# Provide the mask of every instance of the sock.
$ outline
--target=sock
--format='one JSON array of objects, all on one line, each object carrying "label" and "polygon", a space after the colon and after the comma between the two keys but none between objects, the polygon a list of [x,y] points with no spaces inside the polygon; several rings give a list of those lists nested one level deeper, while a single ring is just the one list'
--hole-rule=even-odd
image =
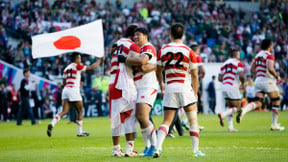
[{"label": "sock", "polygon": [[120,151],[121,149],[121,147],[119,143],[118,145],[114,145],[113,147],[113,151]]},{"label": "sock", "polygon": [[147,134],[152,146],[154,146],[155,147],[157,143],[157,138],[154,125],[152,123],[146,128],[147,130]]},{"label": "sock", "polygon": [[162,150],[162,145],[167,135],[169,128],[169,126],[167,125],[162,124],[162,126],[161,124],[158,130],[158,131],[157,147],[155,148]]},{"label": "sock", "polygon": [[192,141],[192,148],[193,152],[198,152],[199,150],[199,128],[197,118],[197,111],[189,111],[191,112],[186,112],[187,117],[190,125],[190,129],[189,130]]},{"label": "sock", "polygon": [[243,115],[250,111],[251,111],[256,108],[256,104],[253,102],[249,103],[249,104],[244,107],[246,108],[243,108],[242,113]]},{"label": "sock", "polygon": [[53,128],[55,126],[58,121],[60,121],[61,118],[57,113],[53,119],[50,124],[52,124]]},{"label": "sock", "polygon": [[237,108],[235,107],[229,108],[231,107],[227,107],[226,110],[227,111],[222,112],[221,115],[222,119],[226,118],[225,117],[235,113],[237,110]]},{"label": "sock", "polygon": [[76,120],[77,127],[78,133],[78,134],[82,134],[83,132],[82,127],[83,121],[81,120],[82,121]]},{"label": "sock", "polygon": [[234,128],[233,123],[233,115],[229,115],[228,118],[228,129],[233,129]]},{"label": "sock", "polygon": [[141,131],[144,141],[146,147],[149,148],[150,148],[151,144],[150,140],[148,136],[147,128],[143,128],[145,129],[141,129]]},{"label": "sock", "polygon": [[134,148],[134,141],[126,141],[126,154],[131,154],[129,153],[133,152]]},{"label": "sock", "polygon": [[273,126],[277,125],[278,121],[278,115],[279,109],[280,109],[278,105],[273,105],[271,110],[272,112],[272,124]]}]

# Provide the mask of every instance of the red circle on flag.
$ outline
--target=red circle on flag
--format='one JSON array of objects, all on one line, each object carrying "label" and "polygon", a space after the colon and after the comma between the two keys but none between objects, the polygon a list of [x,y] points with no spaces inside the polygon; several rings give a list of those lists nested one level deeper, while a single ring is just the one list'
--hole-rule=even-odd
[{"label": "red circle on flag", "polygon": [[54,45],[57,49],[70,50],[78,48],[81,46],[81,41],[78,37],[74,36],[64,36],[62,37],[53,43]]}]

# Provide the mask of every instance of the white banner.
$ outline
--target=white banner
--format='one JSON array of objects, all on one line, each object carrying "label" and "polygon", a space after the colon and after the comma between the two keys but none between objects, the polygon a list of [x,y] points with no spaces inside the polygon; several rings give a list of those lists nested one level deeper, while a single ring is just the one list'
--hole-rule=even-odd
[{"label": "white banner", "polygon": [[76,51],[82,53],[88,54],[99,57],[104,57],[104,38],[103,34],[102,19],[95,21],[88,24],[73,28],[62,31],[46,34],[37,35],[32,37],[32,54],[33,58],[48,57],[59,55],[64,53]]}]

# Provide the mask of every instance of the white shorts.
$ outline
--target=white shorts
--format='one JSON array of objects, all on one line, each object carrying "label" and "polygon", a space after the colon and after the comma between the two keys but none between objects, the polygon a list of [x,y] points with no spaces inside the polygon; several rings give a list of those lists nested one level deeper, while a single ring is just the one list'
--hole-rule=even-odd
[{"label": "white shorts", "polygon": [[78,101],[82,101],[82,97],[80,93],[80,90],[75,88],[65,87],[64,88],[62,92],[62,100],[67,99],[69,99],[67,100],[71,102]]},{"label": "white shorts", "polygon": [[137,100],[136,102],[139,103],[145,103],[151,106],[152,108],[153,106],[157,96],[157,89],[149,88],[147,89],[138,89]]},{"label": "white shorts", "polygon": [[255,91],[256,93],[260,92],[269,93],[275,91],[279,91],[275,81],[271,79],[258,79],[260,80],[256,80],[255,83]]},{"label": "white shorts", "polygon": [[[109,103],[110,103],[110,107],[111,109],[110,111],[112,136],[118,136],[130,133],[136,132],[137,130],[137,120],[135,115],[136,101],[137,94],[136,93],[132,88],[129,94],[129,99],[127,100],[122,97],[117,99],[111,99]],[[121,92],[122,91],[118,92],[121,93]],[[112,93],[114,92],[109,92]]]},{"label": "white shorts", "polygon": [[227,85],[223,85],[222,88],[222,93],[224,98],[226,99],[237,100],[241,100],[242,97],[241,96],[240,89],[239,91],[239,86],[237,85],[233,86]]},{"label": "white shorts", "polygon": [[188,106],[197,102],[196,98],[192,89],[191,91],[175,93],[165,93],[163,99],[163,107],[174,108],[178,109],[176,108],[184,107]]}]

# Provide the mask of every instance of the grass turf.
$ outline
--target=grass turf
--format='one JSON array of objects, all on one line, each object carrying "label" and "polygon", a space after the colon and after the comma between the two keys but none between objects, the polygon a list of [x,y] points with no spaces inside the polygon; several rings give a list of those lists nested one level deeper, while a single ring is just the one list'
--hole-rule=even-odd
[{"label": "grass turf", "polygon": [[[150,157],[120,158],[111,156],[112,147],[109,118],[84,118],[84,129],[91,133],[89,137],[76,137],[76,124],[67,124],[68,119],[62,119],[55,127],[51,138],[47,137],[46,133],[47,125],[51,120],[42,120],[40,125],[32,126],[30,121],[24,121],[23,126],[16,126],[15,122],[6,123],[0,122],[0,162],[13,161],[134,161],[146,161],[150,160],[157,161],[189,161],[193,160],[202,161],[280,161],[288,161],[288,135],[287,130],[280,132],[270,131],[271,119],[271,112],[255,112],[247,114],[241,124],[234,123],[235,127],[240,131],[231,133],[227,132],[227,122],[225,119],[225,128],[220,127],[217,115],[199,115],[199,124],[205,126],[205,130],[200,133],[200,150],[206,154],[206,157],[193,157],[191,147],[191,138],[186,130],[184,137],[178,137],[175,132],[176,138],[166,138],[163,148],[163,152],[161,157],[157,159]],[[140,133],[140,129],[138,129],[138,136],[135,142],[135,147],[138,152],[144,151],[144,143]],[[288,129],[288,112],[280,112],[279,122]],[[158,127],[162,120],[162,116],[153,116],[157,127]],[[123,136],[121,142],[122,149],[125,149],[125,142]]]}]

